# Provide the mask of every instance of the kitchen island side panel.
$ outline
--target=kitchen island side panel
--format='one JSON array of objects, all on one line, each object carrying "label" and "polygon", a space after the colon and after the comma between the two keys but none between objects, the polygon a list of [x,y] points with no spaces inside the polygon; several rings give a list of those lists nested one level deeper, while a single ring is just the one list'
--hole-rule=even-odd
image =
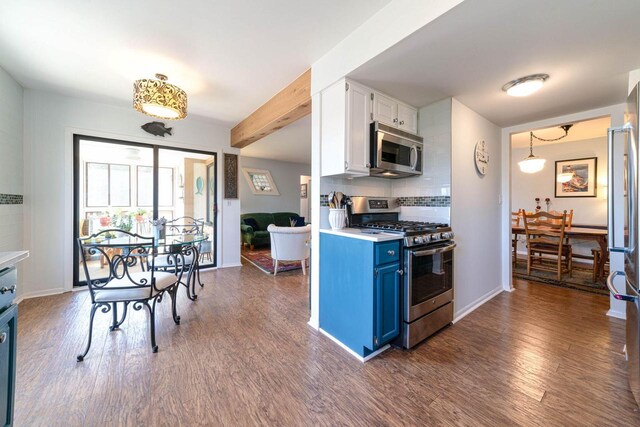
[{"label": "kitchen island side panel", "polygon": [[374,242],[358,239],[321,233],[320,238],[320,285],[319,316],[320,328],[334,337],[362,357],[369,355],[372,351],[364,346],[372,337],[374,326],[374,308],[373,276],[374,265],[373,248]]}]

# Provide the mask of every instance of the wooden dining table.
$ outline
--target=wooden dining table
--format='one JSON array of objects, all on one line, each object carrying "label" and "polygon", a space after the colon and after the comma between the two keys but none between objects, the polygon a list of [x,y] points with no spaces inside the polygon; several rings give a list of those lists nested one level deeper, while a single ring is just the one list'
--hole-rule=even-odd
[{"label": "wooden dining table", "polygon": [[[599,260],[598,268],[599,276],[600,278],[604,277],[604,267],[609,258],[607,243],[607,237],[608,233],[607,229],[573,226],[575,227],[564,227],[564,233],[565,237],[586,240],[593,240],[599,245],[602,255]],[[518,235],[525,235],[525,230],[524,225],[512,225],[512,232],[517,243]],[[530,228],[535,228],[535,226],[530,226]]]}]

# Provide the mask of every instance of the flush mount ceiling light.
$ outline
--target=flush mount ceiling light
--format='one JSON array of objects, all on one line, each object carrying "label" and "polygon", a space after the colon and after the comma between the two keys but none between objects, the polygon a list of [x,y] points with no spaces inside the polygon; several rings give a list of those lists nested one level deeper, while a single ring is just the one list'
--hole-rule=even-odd
[{"label": "flush mount ceiling light", "polygon": [[174,85],[167,83],[167,76],[160,74],[156,74],[157,79],[141,79],[134,82],[133,106],[138,111],[153,117],[171,120],[179,120],[185,118],[187,114],[187,97],[186,92]]},{"label": "flush mount ceiling light", "polygon": [[502,88],[508,95],[516,97],[522,97],[530,95],[538,91],[549,77],[549,74],[533,74],[513,80],[503,86]]},{"label": "flush mount ceiling light", "polygon": [[[565,133],[565,134],[557,138],[551,139],[546,139],[535,136],[532,131],[530,134],[530,155],[526,158],[518,163],[520,170],[525,173],[536,173],[542,170],[544,167],[546,159],[541,158],[534,155],[532,147],[534,138],[541,141],[548,142],[552,142],[560,140],[568,136],[569,129],[574,125],[571,124],[561,126]],[[558,175],[557,180],[561,179]],[[572,178],[570,176],[569,180]]]}]

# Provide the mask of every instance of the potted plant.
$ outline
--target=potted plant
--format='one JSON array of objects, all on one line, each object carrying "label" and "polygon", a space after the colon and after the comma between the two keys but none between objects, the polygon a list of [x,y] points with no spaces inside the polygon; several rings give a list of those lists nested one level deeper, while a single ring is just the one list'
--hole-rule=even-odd
[{"label": "potted plant", "polygon": [[108,211],[107,211],[103,214],[105,215],[100,216],[99,221],[101,227],[106,227],[110,225],[111,225],[111,217]]},{"label": "potted plant", "polygon": [[141,223],[146,219],[144,218],[147,213],[148,212],[144,209],[140,208],[134,212],[135,218],[135,220],[139,223]]}]

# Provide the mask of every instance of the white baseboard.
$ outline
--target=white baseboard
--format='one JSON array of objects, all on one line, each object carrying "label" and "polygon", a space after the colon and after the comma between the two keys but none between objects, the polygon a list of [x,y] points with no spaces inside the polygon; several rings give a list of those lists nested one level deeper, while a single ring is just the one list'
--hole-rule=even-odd
[{"label": "white baseboard", "polygon": [[33,298],[53,295],[57,295],[66,292],[64,288],[56,288],[52,289],[43,291],[30,292],[20,296],[13,302],[16,304],[18,304],[24,300]]},{"label": "white baseboard", "polygon": [[240,263],[235,263],[233,264],[225,264],[219,267],[222,268],[241,267],[242,267],[242,264]]},{"label": "white baseboard", "polygon": [[309,326],[316,330],[319,330],[319,323],[313,319],[310,319],[307,323]]},{"label": "white baseboard", "polygon": [[611,309],[609,309],[606,314],[607,316],[616,318],[624,320],[626,320],[626,313],[624,312],[619,311]]},{"label": "white baseboard", "polygon": [[377,350],[365,357],[359,355],[340,341],[336,338],[321,328],[318,328],[319,331],[341,347],[345,350],[350,354],[363,363],[371,359],[391,347],[388,344]]},{"label": "white baseboard", "polygon": [[463,308],[457,313],[454,314],[453,323],[456,323],[482,305],[504,291],[501,285],[493,290],[486,294],[482,296],[475,301]]}]

